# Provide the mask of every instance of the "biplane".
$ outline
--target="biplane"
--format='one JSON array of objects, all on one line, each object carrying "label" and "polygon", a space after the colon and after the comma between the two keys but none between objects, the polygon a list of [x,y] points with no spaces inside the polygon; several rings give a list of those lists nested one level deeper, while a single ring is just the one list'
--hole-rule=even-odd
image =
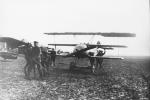
[{"label": "biplane", "polygon": [[[73,52],[64,54],[63,55],[59,55],[59,56],[68,57],[73,57],[74,59],[74,60],[70,62],[70,70],[74,70],[74,68],[78,67],[77,65],[78,61],[82,58],[88,58],[90,62],[90,66],[86,66],[90,68],[92,73],[96,74],[98,70],[102,68],[103,59],[117,59],[121,60],[125,58],[121,57],[115,56],[117,57],[104,56],[106,52],[106,50],[113,50],[115,48],[125,48],[128,46],[120,45],[102,45],[100,41],[98,41],[97,44],[91,44],[87,43],[86,45],[86,43],[76,44],[49,44],[47,45],[52,45],[56,47],[57,46],[74,46]],[[69,33],[45,33],[43,34],[52,35],[100,35],[106,37],[135,37],[135,34],[131,33],[77,33],[69,32],[71,33],[67,32]],[[95,49],[95,51],[91,51],[94,49]]]}]

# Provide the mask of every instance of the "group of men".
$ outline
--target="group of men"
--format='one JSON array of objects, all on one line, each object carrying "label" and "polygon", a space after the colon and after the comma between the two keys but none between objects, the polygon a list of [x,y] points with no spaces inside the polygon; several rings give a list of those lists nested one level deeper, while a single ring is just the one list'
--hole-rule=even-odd
[{"label": "group of men", "polygon": [[33,46],[29,43],[25,46],[24,51],[26,62],[27,62],[24,68],[25,75],[28,79],[33,68],[34,72],[34,76],[36,76],[36,72],[35,69],[36,71],[36,67],[39,73],[40,78],[42,78],[47,71],[48,73],[49,66],[55,66],[55,61],[56,53],[54,49],[50,50],[46,49],[47,50],[43,50],[40,46],[39,48],[39,45],[37,41],[34,41],[34,46],[32,47]]}]

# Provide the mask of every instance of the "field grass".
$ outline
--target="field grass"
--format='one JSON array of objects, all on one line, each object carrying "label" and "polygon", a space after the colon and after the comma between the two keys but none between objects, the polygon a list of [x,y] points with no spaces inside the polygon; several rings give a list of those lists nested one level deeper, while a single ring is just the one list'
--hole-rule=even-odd
[{"label": "field grass", "polygon": [[[70,61],[72,61],[72,58],[68,58],[64,59],[60,58],[57,58],[55,67],[50,67],[49,74],[43,79],[45,80],[28,80],[24,78],[23,68],[25,64],[25,61],[22,55],[16,60],[12,60],[5,62],[0,62],[1,73],[0,78],[0,99],[5,100],[5,99],[12,100],[20,99],[25,100],[81,100],[148,100],[149,89],[148,88],[148,81],[144,80],[142,75],[148,77],[150,74],[149,68],[150,64],[150,58],[148,57],[127,57],[126,56],[124,60],[104,60],[103,66],[103,70],[99,71],[99,75],[94,75],[86,68],[80,68],[71,73],[68,69]],[[82,63],[89,63],[86,61]]]}]

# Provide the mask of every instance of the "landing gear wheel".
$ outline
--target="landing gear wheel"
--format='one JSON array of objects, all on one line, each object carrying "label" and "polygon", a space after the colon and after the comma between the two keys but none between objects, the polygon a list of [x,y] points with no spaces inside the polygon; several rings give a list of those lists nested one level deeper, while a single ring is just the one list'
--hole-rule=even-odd
[{"label": "landing gear wheel", "polygon": [[69,68],[70,71],[73,71],[75,66],[75,63],[73,62],[71,62]]}]

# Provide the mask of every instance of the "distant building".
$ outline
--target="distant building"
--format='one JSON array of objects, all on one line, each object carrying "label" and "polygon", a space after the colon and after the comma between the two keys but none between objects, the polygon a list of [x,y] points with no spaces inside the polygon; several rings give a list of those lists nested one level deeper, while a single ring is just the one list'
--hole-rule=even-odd
[{"label": "distant building", "polygon": [[7,43],[5,42],[0,42],[0,52],[7,52]]}]

